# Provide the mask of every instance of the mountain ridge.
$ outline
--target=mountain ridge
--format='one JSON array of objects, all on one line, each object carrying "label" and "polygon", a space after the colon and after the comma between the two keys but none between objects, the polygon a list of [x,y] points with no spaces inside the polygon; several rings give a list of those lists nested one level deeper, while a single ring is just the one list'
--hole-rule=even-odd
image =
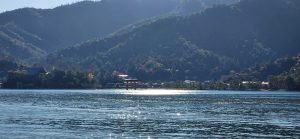
[{"label": "mountain ridge", "polygon": [[[180,17],[169,17],[153,21],[120,35],[116,34],[109,37],[81,44],[64,50],[48,57],[47,63],[63,68],[77,68],[81,70],[105,70],[124,72],[139,77],[143,80],[182,80],[186,79],[207,80],[218,78],[222,74],[226,74],[231,70],[235,70],[247,67],[251,65],[268,61],[286,55],[294,55],[298,53],[300,43],[297,39],[300,35],[300,28],[296,25],[300,22],[299,5],[290,3],[299,3],[294,0],[285,1],[281,0],[267,1],[251,0],[246,0],[236,5],[228,6],[218,6],[208,9],[201,13]],[[59,61],[54,60],[59,58]],[[166,75],[163,77],[159,76]]]},{"label": "mountain ridge", "polygon": [[[2,13],[0,15],[0,25],[5,25],[11,23],[23,30],[39,38],[38,42],[30,40],[24,40],[24,42],[29,43],[45,52],[43,57],[50,53],[54,52],[87,40],[94,38],[104,37],[109,34],[114,32],[126,26],[149,19],[164,16],[168,16],[174,14],[188,14],[191,12],[201,12],[205,7],[199,7],[192,10],[182,8],[180,12],[176,12],[176,9],[182,2],[187,0],[142,0],[103,0],[98,2],[90,1],[84,1],[68,5],[61,6],[51,9],[44,9],[24,8]],[[20,57],[26,61],[31,61],[27,59],[38,59],[42,56],[27,55],[27,57],[17,55],[17,53],[9,52],[10,56]],[[0,44],[4,47],[9,47],[9,44]],[[22,49],[18,50],[27,53],[32,53]],[[219,4],[226,3],[216,1],[215,3]],[[196,0],[199,1],[208,2],[204,0]],[[24,34],[19,34],[17,35],[21,36]],[[26,48],[26,45],[22,46]],[[6,51],[10,51],[8,48]],[[34,53],[40,53],[39,51]]]}]

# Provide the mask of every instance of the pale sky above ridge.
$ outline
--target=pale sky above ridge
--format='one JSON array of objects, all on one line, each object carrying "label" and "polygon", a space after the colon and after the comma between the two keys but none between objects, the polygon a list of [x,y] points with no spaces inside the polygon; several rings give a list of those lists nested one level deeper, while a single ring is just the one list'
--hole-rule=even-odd
[{"label": "pale sky above ridge", "polygon": [[[85,1],[83,0],[0,0],[0,13],[7,11],[9,11],[21,8],[27,7],[36,8],[40,8],[45,9],[54,8],[58,6],[68,4],[77,2],[81,1]],[[100,1],[98,0],[92,0],[95,1]]]}]

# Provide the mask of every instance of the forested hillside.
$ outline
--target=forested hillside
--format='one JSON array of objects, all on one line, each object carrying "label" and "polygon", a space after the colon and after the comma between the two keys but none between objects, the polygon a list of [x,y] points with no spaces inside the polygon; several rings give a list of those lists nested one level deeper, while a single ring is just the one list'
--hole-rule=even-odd
[{"label": "forested hillside", "polygon": [[25,8],[7,12],[0,14],[0,47],[2,50],[0,56],[13,56],[26,61],[32,64],[34,59],[41,59],[49,53],[59,50],[90,39],[103,37],[124,27],[151,18],[157,18],[163,16],[176,15],[184,15],[205,10],[205,8],[210,7],[215,4],[228,4],[238,1],[236,0],[225,1],[189,0],[104,0],[96,2],[86,1],[68,5],[64,5],[53,9],[41,9]]},{"label": "forested hillside", "polygon": [[1,83],[3,79],[4,81],[6,77],[7,78],[10,71],[14,71],[18,69],[21,65],[22,66],[17,60],[12,58],[6,57],[0,57],[0,83]]},{"label": "forested hillside", "polygon": [[229,73],[229,71],[242,69],[252,65],[266,62],[287,55],[295,55],[300,52],[300,2],[297,0],[245,0],[238,4],[227,6],[218,6],[208,9],[201,13],[191,15],[182,17],[178,16],[161,19],[153,20],[136,28],[133,28],[124,33],[114,35],[101,39],[89,41],[64,50],[49,56],[47,60],[48,64],[67,69],[120,71],[138,77],[143,80],[181,80],[185,79],[206,80],[212,80],[220,77],[220,75]]},{"label": "forested hillside", "polygon": [[0,26],[0,47],[1,51],[0,52],[0,56],[14,56],[15,58],[24,60],[28,62],[31,60],[35,60],[43,58],[46,56],[47,52],[37,47],[37,45],[41,44],[41,38],[22,29],[18,27],[13,23],[9,23],[2,26]]},{"label": "forested hillside", "polygon": [[257,83],[262,81],[269,82],[269,88],[275,90],[279,89],[294,90],[300,90],[300,55],[297,56],[293,57],[287,57],[279,58],[275,60],[261,64],[258,64],[240,71],[231,71],[231,73],[227,75],[221,76],[223,77],[219,80],[223,83],[232,83],[230,84],[245,82],[253,82]]}]

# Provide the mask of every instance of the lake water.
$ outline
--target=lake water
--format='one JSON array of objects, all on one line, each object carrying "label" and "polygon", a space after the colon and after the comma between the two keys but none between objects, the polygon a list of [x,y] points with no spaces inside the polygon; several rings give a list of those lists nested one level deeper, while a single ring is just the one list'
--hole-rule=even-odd
[{"label": "lake water", "polygon": [[140,90],[136,91],[114,90],[0,90],[0,138],[77,138],[81,139],[90,138],[197,138],[223,138],[221,137],[230,138],[238,137],[247,138],[300,138],[300,92],[257,92],[211,91],[193,91],[171,90]]}]

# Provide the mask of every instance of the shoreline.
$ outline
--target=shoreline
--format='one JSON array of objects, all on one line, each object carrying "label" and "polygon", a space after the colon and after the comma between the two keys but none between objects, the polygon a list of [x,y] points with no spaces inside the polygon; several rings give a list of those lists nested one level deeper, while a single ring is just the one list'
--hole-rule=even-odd
[{"label": "shoreline", "polygon": [[202,90],[198,89],[194,89],[178,88],[140,88],[135,90],[133,89],[125,90],[127,89],[121,89],[115,88],[117,89],[110,88],[92,89],[80,89],[72,88],[66,89],[54,88],[50,89],[46,88],[34,88],[30,89],[26,88],[27,89],[10,88],[0,88],[0,92],[2,90],[18,90],[16,91],[23,90],[36,90],[34,91],[43,90],[51,90],[55,91],[55,90],[59,91],[70,90],[86,90],[90,91],[101,90],[117,90],[122,91],[120,90],[127,91],[136,91],[153,90],[168,90],[173,91],[171,90],[182,91],[228,91],[237,92],[235,91],[243,92],[247,92],[251,91],[258,92],[300,92],[300,91],[295,90],[293,91],[280,89],[280,90],[261,89],[257,90],[220,90],[206,89]]}]

